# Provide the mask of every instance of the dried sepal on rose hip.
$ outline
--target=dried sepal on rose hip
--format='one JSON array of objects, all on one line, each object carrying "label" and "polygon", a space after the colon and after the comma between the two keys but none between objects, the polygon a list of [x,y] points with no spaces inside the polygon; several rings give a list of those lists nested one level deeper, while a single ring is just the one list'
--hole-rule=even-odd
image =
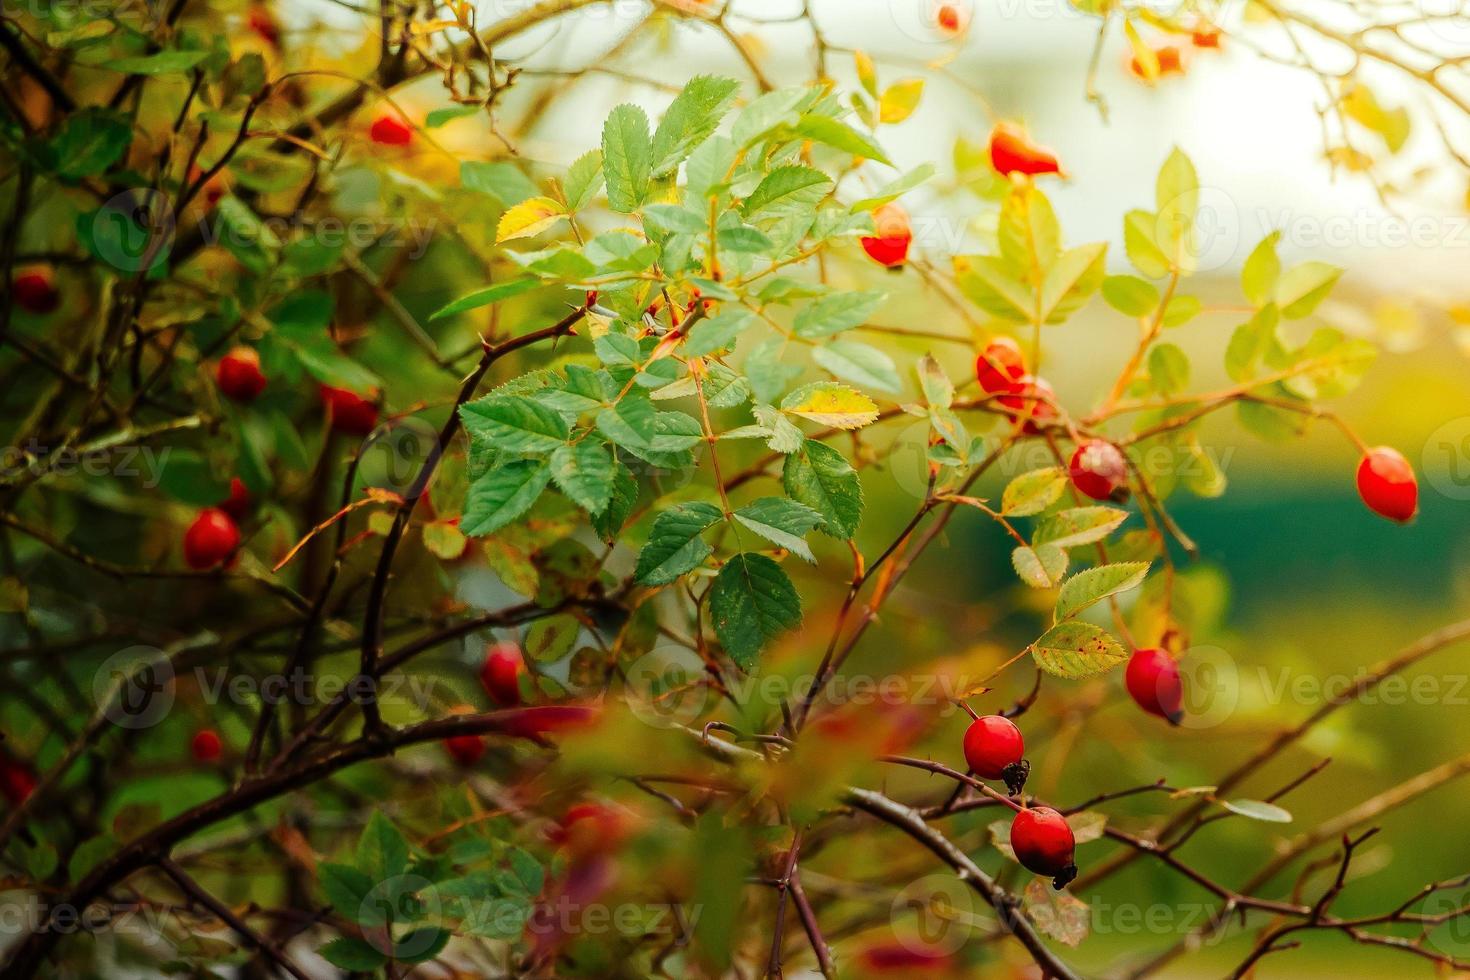
[{"label": "dried sepal on rose hip", "polygon": [[1016,812],[1010,831],[1010,845],[1020,863],[1034,873],[1053,878],[1053,889],[1060,890],[1076,878],[1078,871],[1075,862],[1075,836],[1065,817],[1053,808],[1034,805]]},{"label": "dried sepal on rose hip", "polygon": [[1080,492],[1095,500],[1102,501],[1125,502],[1128,496],[1127,463],[1122,451],[1115,445],[1104,440],[1087,440],[1077,445],[1069,464],[1069,473],[1073,483]]},{"label": "dried sepal on rose hip", "polygon": [[1029,774],[1030,765],[1024,758],[1024,740],[1019,728],[1010,719],[1000,715],[975,717],[964,734],[963,751],[969,770],[983,779],[1004,781],[1012,795],[1020,793]]}]

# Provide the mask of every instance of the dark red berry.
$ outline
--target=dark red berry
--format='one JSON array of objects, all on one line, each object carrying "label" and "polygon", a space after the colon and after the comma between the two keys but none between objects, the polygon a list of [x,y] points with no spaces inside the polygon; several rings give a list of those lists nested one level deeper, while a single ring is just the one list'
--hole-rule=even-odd
[{"label": "dark red berry", "polygon": [[1104,440],[1091,440],[1078,445],[1071,459],[1069,468],[1072,481],[1079,491],[1098,501],[1115,499],[1127,488],[1127,464],[1122,452],[1118,447]]},{"label": "dark red berry", "polygon": [[456,763],[462,766],[472,766],[482,758],[486,751],[487,747],[484,740],[480,735],[467,734],[451,736],[443,740],[443,746]]},{"label": "dark red berry", "polygon": [[370,136],[373,141],[381,145],[394,146],[405,146],[412,142],[414,134],[413,130],[406,122],[396,115],[384,115],[377,118],[372,124],[370,130]]},{"label": "dark red berry", "polygon": [[1177,662],[1164,649],[1146,648],[1134,651],[1126,669],[1125,682],[1131,697],[1146,712],[1162,717],[1177,726],[1182,718],[1182,680]]},{"label": "dark red berry", "polygon": [[239,477],[233,477],[230,482],[229,497],[217,506],[237,522],[244,520],[247,515],[252,504],[251,494]]},{"label": "dark red berry", "polygon": [[525,671],[523,659],[519,647],[513,643],[499,643],[490,647],[480,672],[481,682],[491,700],[502,707],[511,707],[521,703],[520,678]]},{"label": "dark red berry", "polygon": [[1035,806],[1016,813],[1010,832],[1010,844],[1020,863],[1029,870],[1041,875],[1052,877],[1054,888],[1060,890],[1076,877],[1077,869],[1074,862],[1075,838],[1071,828],[1061,813],[1049,807]]},{"label": "dark red berry", "polygon": [[34,791],[38,783],[35,773],[28,765],[10,758],[0,757],[0,792],[11,806],[17,806],[26,800]]},{"label": "dark red berry", "polygon": [[218,733],[212,729],[205,728],[198,731],[194,736],[191,742],[191,751],[194,758],[201,763],[213,762],[219,759],[222,751],[222,742]]},{"label": "dark red berry", "polygon": [[15,304],[23,310],[31,314],[44,316],[53,312],[60,306],[61,296],[55,284],[51,267],[44,265],[34,265],[17,270],[12,281],[12,294]]},{"label": "dark red berry", "polygon": [[1370,450],[1363,458],[1357,472],[1357,486],[1361,497],[1367,506],[1376,513],[1391,520],[1402,523],[1410,521],[1416,515],[1418,507],[1418,484],[1413,468],[1403,455],[1393,448],[1381,446]]},{"label": "dark red berry", "polygon": [[1024,432],[1032,435],[1040,433],[1042,424],[1056,419],[1057,411],[1054,405],[1055,392],[1045,379],[1028,376],[1023,377],[1010,388],[1013,393],[999,398],[998,402],[1009,410],[1013,420],[1020,423]]},{"label": "dark red berry", "polygon": [[1000,336],[992,340],[977,357],[976,366],[977,379],[982,389],[989,394],[1008,392],[1026,375],[1025,358],[1019,344],[1010,337]]},{"label": "dark red berry", "polygon": [[239,531],[233,519],[220,508],[205,508],[185,533],[183,544],[184,557],[187,564],[195,570],[211,569],[230,558],[239,546],[240,540]]},{"label": "dark red berry", "polygon": [[225,396],[237,402],[248,403],[256,399],[267,385],[267,380],[261,371],[259,355],[254,349],[238,345],[220,359],[216,369],[216,382]]},{"label": "dark red berry", "polygon": [[373,402],[349,390],[325,385],[320,388],[321,398],[327,411],[332,429],[337,432],[364,438],[376,428],[378,421],[378,408]]},{"label": "dark red berry", "polygon": [[966,730],[963,742],[963,751],[969,769],[982,779],[1004,779],[1013,794],[1020,792],[1029,768],[1024,761],[1024,740],[1018,727],[1009,719],[998,714],[976,718]]}]

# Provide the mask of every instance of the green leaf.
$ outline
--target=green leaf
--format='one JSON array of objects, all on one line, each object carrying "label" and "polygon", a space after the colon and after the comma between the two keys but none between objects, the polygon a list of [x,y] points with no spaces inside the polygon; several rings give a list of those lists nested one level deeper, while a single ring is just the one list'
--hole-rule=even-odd
[{"label": "green leaf", "polygon": [[193,68],[209,57],[210,52],[206,50],[167,50],[148,55],[119,58],[104,63],[97,67],[125,73],[150,76],[183,73]]},{"label": "green leaf", "polygon": [[563,191],[569,211],[574,212],[587,207],[604,183],[601,150],[594,149],[583,154],[570,165],[563,183]]},{"label": "green leaf", "polygon": [[465,428],[473,437],[498,450],[520,454],[540,454],[552,452],[566,443],[570,433],[566,422],[561,414],[530,398],[525,397],[492,395],[461,407],[460,414]]},{"label": "green leaf", "polygon": [[1278,806],[1262,801],[1247,799],[1220,801],[1220,805],[1231,812],[1256,820],[1265,822],[1286,823],[1292,822],[1293,818],[1290,812]]},{"label": "green leaf", "polygon": [[736,149],[750,145],[766,135],[779,126],[794,125],[797,120],[796,107],[807,98],[807,88],[799,86],[793,86],[764,94],[751,102],[736,116],[731,129],[731,136]]},{"label": "green leaf", "polygon": [[1284,319],[1299,319],[1311,314],[1329,293],[1343,272],[1341,268],[1322,262],[1310,261],[1295,266],[1280,275],[1275,291],[1275,301]]},{"label": "green leaf", "polygon": [[1263,361],[1280,348],[1277,332],[1279,320],[1278,310],[1274,303],[1267,303],[1245,323],[1236,328],[1228,344],[1225,356],[1225,369],[1232,380],[1242,383],[1252,378]]},{"label": "green leaf", "polygon": [[611,541],[616,538],[635,508],[639,494],[637,482],[625,465],[614,462],[614,478],[608,507],[601,513],[593,516],[592,524],[601,539],[605,541]]},{"label": "green leaf", "polygon": [[529,198],[539,195],[541,191],[520,168],[511,163],[503,161],[488,162],[478,161],[463,161],[460,167],[461,185],[467,189],[492,196],[508,209]]},{"label": "green leaf", "polygon": [[1187,356],[1178,346],[1167,343],[1155,345],[1148,355],[1148,368],[1150,380],[1155,391],[1162,395],[1171,395],[1182,391],[1187,387],[1190,373],[1190,365]]},{"label": "green leaf", "polygon": [[724,565],[710,590],[709,609],[712,626],[726,652],[739,667],[748,672],[755,666],[757,656],[764,645],[781,634],[800,625],[801,619],[800,598],[789,578],[779,564],[764,555],[742,553],[734,556]]},{"label": "green leaf", "polygon": [[1355,388],[1377,357],[1377,348],[1369,341],[1359,338],[1348,338],[1333,328],[1322,328],[1317,330],[1301,349],[1293,353],[1293,366],[1307,366],[1302,372],[1281,382],[1282,386],[1296,396],[1307,399],[1319,399],[1341,397]]},{"label": "green leaf", "polygon": [[1065,620],[1101,600],[1139,586],[1144,580],[1149,569],[1149,562],[1120,562],[1089,568],[1074,575],[1062,584],[1054,614],[1056,621]]},{"label": "green leaf", "polygon": [[1104,278],[1101,288],[1103,298],[1109,305],[1119,312],[1129,316],[1140,317],[1150,314],[1156,309],[1160,298],[1159,290],[1146,280],[1130,275],[1115,275]]},{"label": "green leaf", "polygon": [[46,155],[54,169],[55,176],[64,180],[74,180],[104,173],[125,154],[132,140],[132,128],[127,118],[119,113],[98,107],[86,107],[66,117],[59,130],[46,145]]},{"label": "green leaf", "polygon": [[1007,516],[1030,516],[1040,513],[1059,500],[1067,485],[1069,478],[1067,471],[1061,467],[1051,467],[1031,471],[1014,478],[1003,491],[1001,513]]},{"label": "green leaf", "polygon": [[1108,672],[1128,660],[1128,653],[1119,642],[1106,631],[1092,624],[1071,620],[1061,623],[1049,630],[1032,645],[1032,655],[1039,668],[1056,676],[1072,679],[1084,678]]},{"label": "green leaf", "polygon": [[1194,253],[1194,228],[1198,207],[1198,180],[1193,164],[1185,154],[1176,147],[1162,166],[1156,181],[1156,200],[1157,210],[1156,233],[1161,251],[1166,255],[1172,268],[1187,272],[1194,268],[1196,257]]},{"label": "green leaf", "polygon": [[837,119],[824,115],[811,113],[801,117],[794,131],[801,136],[845,152],[891,166],[891,162],[881,148],[870,138]]},{"label": "green leaf", "polygon": [[816,511],[822,519],[819,529],[835,538],[848,539],[855,534],[861,519],[863,508],[862,488],[856,471],[842,454],[820,442],[808,439],[799,451],[786,456],[783,472],[783,485],[788,496]]},{"label": "green leaf", "polygon": [[856,214],[868,211],[897,199],[909,190],[921,185],[935,174],[937,168],[931,163],[925,163],[883,186],[871,196],[856,201],[850,207],[850,212]]},{"label": "green leaf", "polygon": [[771,252],[776,248],[775,243],[764,233],[753,227],[741,225],[733,227],[721,228],[717,233],[717,244],[720,251],[757,254]]},{"label": "green leaf", "polygon": [[1275,250],[1281,234],[1278,230],[1269,234],[1260,241],[1247,258],[1242,269],[1241,279],[1243,292],[1252,305],[1259,308],[1271,301],[1274,295],[1282,266]]},{"label": "green leaf", "polygon": [[1035,588],[1045,589],[1055,587],[1061,581],[1069,562],[1067,552],[1055,544],[1041,544],[1033,546],[1021,546],[1014,549],[1011,556],[1013,568],[1024,583]]},{"label": "green leaf", "polygon": [[742,210],[747,217],[763,215],[785,215],[811,209],[829,192],[833,185],[832,179],[820,171],[804,166],[789,165],[776,168],[769,172],[743,203]]},{"label": "green leaf", "polygon": [[1125,248],[1130,261],[1145,276],[1151,279],[1161,279],[1170,273],[1170,259],[1156,239],[1158,219],[1155,214],[1141,210],[1132,210],[1125,215],[1124,224]]},{"label": "green leaf", "polygon": [[384,923],[382,910],[377,903],[368,901],[368,897],[374,890],[376,883],[367,873],[356,868],[336,863],[321,863],[318,868],[318,877],[327,900],[336,911],[350,921],[366,926],[378,926]]},{"label": "green leaf", "polygon": [[434,926],[424,926],[413,930],[398,939],[394,944],[394,960],[403,963],[421,963],[436,958],[443,951],[451,937],[450,931],[442,927]]},{"label": "green leaf", "polygon": [[466,295],[446,305],[435,312],[428,318],[431,322],[501,301],[525,293],[544,284],[536,277],[523,277],[498,283]]},{"label": "green leaf", "polygon": [[1016,277],[1006,262],[996,256],[960,256],[955,261],[958,285],[967,297],[982,309],[995,316],[1011,322],[1033,323],[1036,315],[1036,298],[1027,284]]},{"label": "green leaf", "polygon": [[1093,543],[1103,539],[1126,519],[1127,513],[1119,509],[1100,506],[1089,506],[1068,509],[1046,517],[1039,522],[1033,536],[1033,545],[1048,543],[1064,548]]},{"label": "green leaf", "polygon": [[363,940],[343,935],[319,947],[318,954],[325,960],[335,966],[351,973],[364,973],[377,970],[388,962],[388,957],[373,946]]},{"label": "green leaf", "polygon": [[642,109],[630,104],[622,104],[613,109],[604,125],[602,135],[602,160],[607,189],[609,205],[614,211],[629,213],[637,209],[646,199],[650,185],[652,148],[647,116]]},{"label": "green leaf", "polygon": [[652,452],[656,429],[657,411],[649,398],[637,388],[627,394],[613,407],[601,410],[597,415],[596,422],[598,430],[616,445],[637,453]]},{"label": "green leaf", "polygon": [[723,310],[714,316],[696,323],[684,343],[685,353],[690,356],[703,356],[722,350],[732,349],[753,318],[753,314],[747,310],[735,308]]},{"label": "green leaf", "polygon": [[613,461],[605,445],[586,438],[573,445],[562,445],[553,452],[550,458],[551,477],[559,489],[590,514],[595,515],[602,512],[609,504],[614,476]]},{"label": "green leaf", "polygon": [[1061,253],[1047,270],[1041,286],[1038,315],[1043,323],[1059,323],[1085,303],[1098,288],[1103,280],[1105,268],[1104,263],[1107,244],[1099,242],[1080,246]]},{"label": "green leaf", "polygon": [[378,809],[374,809],[358,841],[356,855],[357,868],[378,882],[401,875],[408,869],[409,851],[407,841],[393,823]]},{"label": "green leaf", "polygon": [[797,336],[806,339],[818,339],[840,333],[862,324],[873,314],[886,297],[886,293],[879,291],[862,291],[837,293],[821,297],[802,309],[795,318],[793,328]]},{"label": "green leaf", "polygon": [[895,394],[900,392],[902,384],[893,360],[884,352],[867,344],[850,341],[835,341],[813,348],[813,358],[816,363],[838,377],[867,387]]},{"label": "green leaf", "polygon": [[740,85],[733,79],[699,74],[688,82],[668,107],[652,138],[653,176],[661,176],[675,169],[693,149],[713,134],[724,114],[732,103]]},{"label": "green leaf", "polygon": [[805,535],[822,522],[822,514],[805,505],[783,497],[765,497],[756,500],[740,508],[733,516],[735,520],[771,542],[811,563],[815,563],[815,558],[804,539]]},{"label": "green leaf", "polygon": [[484,111],[483,107],[476,105],[458,105],[454,106],[438,108],[429,112],[425,119],[425,128],[438,128],[448,123],[461,118],[466,118]]},{"label": "green leaf", "polygon": [[707,224],[702,216],[684,207],[668,204],[652,204],[645,207],[642,212],[646,224],[661,232],[670,233],[701,234],[707,232]]},{"label": "green leaf", "polygon": [[1002,258],[1008,270],[1026,279],[1053,264],[1061,250],[1060,227],[1048,198],[1032,184],[1014,188],[1004,199],[996,234]]},{"label": "green leaf", "polygon": [[932,355],[925,353],[916,364],[916,372],[925,401],[931,408],[946,409],[952,405],[954,394],[954,385],[937,361]]},{"label": "green leaf", "polygon": [[539,460],[515,460],[495,466],[472,482],[467,493],[461,529],[466,535],[479,536],[492,533],[526,513],[550,481],[550,471],[546,462]]},{"label": "green leaf", "polygon": [[714,505],[696,501],[682,503],[660,513],[655,520],[648,541],[640,551],[635,572],[636,580],[645,585],[662,585],[670,583],[701,565],[713,551],[700,537],[705,530],[723,520],[723,512]]},{"label": "green leaf", "polygon": [[1182,325],[1197,316],[1203,309],[1202,301],[1197,296],[1182,294],[1176,294],[1170,300],[1161,320],[1162,325],[1166,328],[1172,328]]},{"label": "green leaf", "polygon": [[804,385],[788,394],[782,401],[780,407],[782,411],[826,426],[847,430],[859,428],[874,421],[878,414],[877,407],[868,396],[848,386],[834,382],[819,381]]}]

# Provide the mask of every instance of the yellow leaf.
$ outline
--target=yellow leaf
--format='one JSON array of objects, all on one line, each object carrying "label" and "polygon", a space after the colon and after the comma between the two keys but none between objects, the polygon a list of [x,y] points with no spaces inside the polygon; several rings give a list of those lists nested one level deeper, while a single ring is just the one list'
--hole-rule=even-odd
[{"label": "yellow leaf", "polygon": [[1160,67],[1157,53],[1140,36],[1131,21],[1125,21],[1125,33],[1131,46],[1138,70],[1144,80],[1150,83],[1156,82],[1160,75]]},{"label": "yellow leaf", "polygon": [[898,123],[908,118],[919,103],[924,87],[924,79],[917,78],[899,81],[885,90],[880,99],[879,113],[881,123]]},{"label": "yellow leaf", "polygon": [[841,429],[856,429],[875,421],[878,413],[876,404],[865,394],[847,386],[833,382],[816,382],[791,393],[782,403],[782,411],[820,424]]},{"label": "yellow leaf", "polygon": [[547,229],[564,216],[563,205],[547,197],[533,197],[507,210],[501,217],[497,230],[496,244],[519,238],[531,237]]},{"label": "yellow leaf", "polygon": [[872,96],[876,98],[878,96],[876,67],[871,57],[861,50],[857,50],[853,54],[858,78],[863,88]]}]

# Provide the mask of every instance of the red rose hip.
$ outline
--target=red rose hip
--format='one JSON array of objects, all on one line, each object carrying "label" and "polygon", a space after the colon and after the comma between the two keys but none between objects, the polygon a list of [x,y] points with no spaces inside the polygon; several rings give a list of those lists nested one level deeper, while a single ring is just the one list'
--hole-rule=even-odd
[{"label": "red rose hip", "polygon": [[466,767],[472,766],[482,758],[487,748],[483,737],[473,734],[451,736],[444,739],[442,743],[446,751],[457,764]]},{"label": "red rose hip", "polygon": [[1018,343],[1010,337],[1000,336],[994,339],[981,351],[976,361],[976,375],[982,390],[990,394],[1012,391],[1017,383],[1027,375],[1024,355]]},{"label": "red rose hip", "polygon": [[1030,769],[1022,757],[1024,753],[1024,740],[1019,728],[1009,719],[999,715],[977,717],[966,730],[963,743],[963,751],[969,769],[983,779],[1003,779],[1013,794],[1019,793]]},{"label": "red rose hip", "polygon": [[216,382],[224,395],[234,401],[242,403],[252,402],[260,395],[266,386],[267,380],[261,371],[259,355],[254,349],[238,345],[221,358],[216,369]]},{"label": "red rose hip", "polygon": [[234,521],[225,511],[218,508],[205,508],[185,532],[183,544],[184,557],[187,564],[195,570],[205,570],[213,568],[229,559],[240,545],[240,533]]},{"label": "red rose hip", "polygon": [[10,758],[0,757],[0,792],[11,806],[17,806],[29,798],[36,788],[38,781],[34,771],[25,764]]},{"label": "red rose hip", "polygon": [[511,707],[521,704],[520,678],[525,671],[524,662],[519,648],[514,643],[501,643],[490,646],[480,672],[480,679],[490,699],[499,706]]},{"label": "red rose hip", "polygon": [[1016,813],[1010,832],[1010,844],[1020,863],[1032,872],[1053,878],[1053,887],[1059,891],[1077,876],[1077,869],[1074,861],[1075,837],[1063,814],[1049,807],[1034,806]]},{"label": "red rose hip", "polygon": [[901,267],[906,260],[912,240],[912,232],[907,214],[902,207],[894,203],[887,203],[875,209],[872,216],[877,234],[860,238],[860,243],[866,254],[880,265],[891,269]]},{"label": "red rose hip", "polygon": [[222,741],[219,735],[215,730],[206,728],[198,731],[194,736],[191,742],[191,753],[196,760],[202,763],[214,762],[220,758],[222,750]]},{"label": "red rose hip", "polygon": [[402,119],[394,115],[385,115],[378,117],[370,126],[370,137],[377,144],[390,146],[405,146],[411,143],[414,134],[412,128]]},{"label": "red rose hip", "polygon": [[1146,648],[1134,651],[1126,669],[1125,683],[1131,697],[1144,711],[1166,719],[1172,724],[1178,725],[1183,716],[1182,707],[1182,680],[1177,662],[1164,649]]},{"label": "red rose hip", "polygon": [[1126,493],[1127,481],[1127,464],[1122,452],[1117,446],[1103,440],[1091,440],[1078,445],[1070,461],[1069,468],[1071,479],[1080,492],[1096,500],[1116,500],[1120,494]]},{"label": "red rose hip", "polygon": [[1055,155],[1048,149],[1035,144],[1021,127],[1013,123],[1002,121],[994,127],[990,140],[990,155],[993,168],[1002,175],[1017,173],[1030,176],[1045,174],[1061,174],[1060,166]]},{"label": "red rose hip", "polygon": [[218,508],[226,513],[237,522],[242,521],[246,517],[253,502],[250,492],[239,477],[233,477],[231,481],[229,495],[226,500],[218,504]]},{"label": "red rose hip", "polygon": [[1369,450],[1360,463],[1357,473],[1357,485],[1359,493],[1365,504],[1376,513],[1391,520],[1402,523],[1412,520],[1418,510],[1418,483],[1412,466],[1397,449],[1381,446]]},{"label": "red rose hip", "polygon": [[50,314],[59,307],[61,299],[60,293],[56,286],[51,268],[46,265],[33,265],[17,270],[12,280],[11,295],[16,306],[28,313],[41,316]]},{"label": "red rose hip", "polygon": [[373,402],[349,390],[323,385],[320,389],[321,398],[328,414],[333,431],[364,438],[376,428],[378,421],[378,409]]}]

